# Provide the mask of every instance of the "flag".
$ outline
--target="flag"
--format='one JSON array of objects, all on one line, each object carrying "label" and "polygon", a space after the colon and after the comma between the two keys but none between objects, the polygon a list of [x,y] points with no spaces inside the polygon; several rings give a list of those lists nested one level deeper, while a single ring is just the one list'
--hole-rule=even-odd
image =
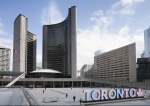
[{"label": "flag", "polygon": [[17,54],[18,54],[17,50],[14,49],[13,52]]}]

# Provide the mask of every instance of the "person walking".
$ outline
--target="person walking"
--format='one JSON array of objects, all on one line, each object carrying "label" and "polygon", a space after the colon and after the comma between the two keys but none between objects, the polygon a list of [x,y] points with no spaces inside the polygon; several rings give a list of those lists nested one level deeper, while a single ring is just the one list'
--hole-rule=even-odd
[{"label": "person walking", "polygon": [[80,97],[79,103],[80,101],[80,105],[81,105],[82,99]]},{"label": "person walking", "polygon": [[68,95],[66,92],[66,97],[67,99]]},{"label": "person walking", "polygon": [[76,98],[74,94],[73,99],[75,103],[75,101]]},{"label": "person walking", "polygon": [[43,92],[44,94],[44,89]]}]

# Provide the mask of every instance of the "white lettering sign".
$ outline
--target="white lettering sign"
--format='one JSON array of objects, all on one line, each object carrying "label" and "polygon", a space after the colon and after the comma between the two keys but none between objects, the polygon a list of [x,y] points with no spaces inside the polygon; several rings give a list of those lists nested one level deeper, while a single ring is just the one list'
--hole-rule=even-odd
[{"label": "white lettering sign", "polygon": [[143,93],[142,89],[138,88],[139,89],[131,88],[115,88],[117,89],[112,88],[110,89],[102,89],[89,91],[85,91],[86,96],[85,100],[88,101],[95,101],[102,100],[117,99],[130,98],[139,97],[143,97]]}]

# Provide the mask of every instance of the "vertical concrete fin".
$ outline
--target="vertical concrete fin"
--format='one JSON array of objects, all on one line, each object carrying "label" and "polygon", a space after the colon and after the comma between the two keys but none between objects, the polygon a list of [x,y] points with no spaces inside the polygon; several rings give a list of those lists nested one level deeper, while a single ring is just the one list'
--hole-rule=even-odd
[{"label": "vertical concrete fin", "polygon": [[23,76],[25,75],[25,72],[19,76],[15,79],[5,86],[6,87],[10,87],[11,86]]}]

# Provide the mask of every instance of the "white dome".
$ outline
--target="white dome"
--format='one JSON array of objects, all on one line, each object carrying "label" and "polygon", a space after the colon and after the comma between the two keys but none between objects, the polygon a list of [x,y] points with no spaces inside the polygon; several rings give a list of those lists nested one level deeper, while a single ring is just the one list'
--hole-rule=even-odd
[{"label": "white dome", "polygon": [[43,69],[39,70],[36,70],[29,73],[62,73],[58,71],[57,70],[49,69],[48,69]]}]

